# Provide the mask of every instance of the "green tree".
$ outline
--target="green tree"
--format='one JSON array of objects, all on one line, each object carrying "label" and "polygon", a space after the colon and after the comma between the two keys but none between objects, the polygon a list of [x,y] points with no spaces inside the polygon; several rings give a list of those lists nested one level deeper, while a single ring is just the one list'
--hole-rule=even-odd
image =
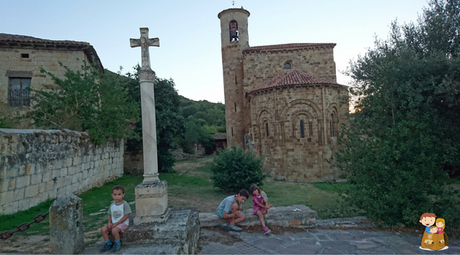
[{"label": "green tree", "polygon": [[139,119],[139,110],[137,105],[126,100],[128,94],[127,83],[117,75],[107,70],[100,72],[94,67],[84,63],[80,70],[74,71],[64,66],[66,71],[63,80],[52,73],[42,69],[42,72],[50,76],[57,86],[46,90],[33,90],[34,94],[33,101],[33,109],[25,116],[32,119],[35,126],[41,128],[68,129],[88,132],[96,144],[103,144],[108,137],[119,138],[137,137],[128,127],[129,123],[125,119],[130,119],[135,120]]},{"label": "green tree", "polygon": [[352,94],[359,96],[350,126],[344,128],[339,142],[344,146],[336,156],[338,166],[348,174],[350,182],[356,186],[349,191],[349,202],[366,212],[370,218],[382,224],[389,225],[399,222],[409,225],[418,224],[418,217],[426,211],[435,212],[453,224],[460,224],[458,213],[458,195],[447,185],[448,174],[455,175],[460,168],[460,68],[459,48],[460,16],[460,1],[456,0],[432,1],[419,19],[417,24],[411,23],[400,26],[393,21],[389,39],[385,41],[376,40],[375,47],[352,63],[348,72],[355,84],[351,90]]},{"label": "green tree", "polygon": [[[156,78],[154,82],[156,125],[157,138],[158,164],[158,168],[160,172],[173,172],[172,166],[174,165],[174,158],[171,153],[171,150],[175,148],[174,138],[179,137],[183,137],[185,133],[185,121],[181,114],[181,109],[177,107],[180,103],[180,98],[175,87],[174,81],[171,79],[167,80],[167,79]],[[132,73],[127,73],[126,75],[130,80],[130,89],[129,93],[131,101],[136,102],[139,108],[141,104],[140,93],[140,86],[137,72],[140,68],[138,66],[134,67],[136,71]],[[127,149],[131,151],[139,151],[142,147],[142,140],[134,140],[127,140]],[[142,119],[136,123],[135,132],[140,136],[142,136]]]},{"label": "green tree", "polygon": [[241,148],[233,147],[230,149],[220,150],[219,155],[214,158],[212,168],[212,174],[211,178],[214,186],[223,190],[227,190],[237,192],[244,188],[247,189],[253,184],[260,186],[262,186],[266,176],[263,172],[262,168],[263,164],[262,158],[258,158],[251,151],[245,151]]}]

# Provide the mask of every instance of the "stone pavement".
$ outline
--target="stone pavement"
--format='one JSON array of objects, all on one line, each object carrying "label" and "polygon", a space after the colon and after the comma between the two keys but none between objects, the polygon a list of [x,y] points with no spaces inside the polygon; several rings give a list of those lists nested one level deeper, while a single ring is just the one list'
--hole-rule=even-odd
[{"label": "stone pavement", "polygon": [[[437,254],[460,254],[460,240],[449,240],[448,250],[438,251],[424,251],[419,248],[422,237],[417,235],[410,235],[405,233],[384,231],[375,231],[352,229],[308,229],[295,233],[288,232],[278,235],[264,235],[263,233],[227,232],[202,228],[200,238],[208,238],[213,241],[205,243],[201,248],[200,254]],[[224,239],[229,237],[234,238],[234,242],[226,242],[216,240],[220,238]]]}]

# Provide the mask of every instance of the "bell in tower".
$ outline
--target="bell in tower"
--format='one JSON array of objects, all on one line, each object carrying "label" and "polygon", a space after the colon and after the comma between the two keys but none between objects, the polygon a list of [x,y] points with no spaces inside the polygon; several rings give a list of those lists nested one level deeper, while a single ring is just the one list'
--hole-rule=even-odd
[{"label": "bell in tower", "polygon": [[239,40],[238,35],[239,37],[238,24],[235,20],[233,20],[229,23],[230,41],[231,43],[238,42]]}]

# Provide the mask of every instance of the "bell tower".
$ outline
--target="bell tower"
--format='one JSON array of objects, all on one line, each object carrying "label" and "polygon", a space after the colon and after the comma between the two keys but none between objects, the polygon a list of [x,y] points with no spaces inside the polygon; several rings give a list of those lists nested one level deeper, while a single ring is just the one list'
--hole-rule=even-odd
[{"label": "bell tower", "polygon": [[222,11],[217,15],[220,20],[221,32],[221,44],[225,101],[225,108],[227,143],[228,147],[235,145],[239,147],[245,148],[244,142],[246,114],[249,112],[245,108],[243,90],[243,80],[244,76],[243,69],[243,50],[249,47],[248,28],[248,23],[249,11],[242,8],[230,8]]}]

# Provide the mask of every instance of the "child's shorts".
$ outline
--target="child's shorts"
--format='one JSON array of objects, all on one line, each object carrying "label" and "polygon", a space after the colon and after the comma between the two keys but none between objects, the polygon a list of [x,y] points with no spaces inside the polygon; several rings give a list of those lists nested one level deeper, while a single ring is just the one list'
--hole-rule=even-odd
[{"label": "child's shorts", "polygon": [[216,215],[220,218],[223,219],[224,211],[224,210],[219,211],[221,212],[216,211]]},{"label": "child's shorts", "polygon": [[124,232],[128,227],[129,226],[124,223],[122,223],[116,226],[115,227],[120,229],[123,234]]}]

